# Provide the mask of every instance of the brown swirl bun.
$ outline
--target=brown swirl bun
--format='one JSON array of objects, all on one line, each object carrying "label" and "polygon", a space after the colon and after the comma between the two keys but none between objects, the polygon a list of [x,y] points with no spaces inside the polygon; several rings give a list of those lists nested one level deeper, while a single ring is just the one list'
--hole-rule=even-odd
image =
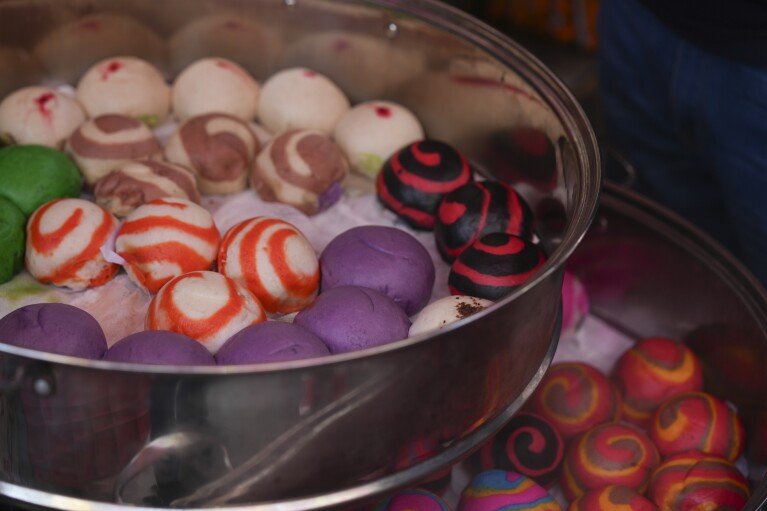
[{"label": "brown swirl bun", "polygon": [[94,188],[95,199],[97,203],[118,217],[124,217],[130,214],[138,207],[156,199],[169,197],[187,199],[199,204],[200,197],[194,175],[188,170],[183,167],[165,162],[146,160],[128,162],[118,166],[108,174],[97,182]]},{"label": "brown swirl bun", "polygon": [[340,148],[329,138],[317,131],[303,130],[290,130],[275,136],[259,154],[253,167],[252,185],[262,199],[272,202],[276,201],[291,205],[309,215],[314,214],[333,204],[340,198],[341,192],[340,182],[344,179],[348,171],[348,164]]},{"label": "brown swirl bun", "polygon": [[77,97],[91,118],[106,114],[119,114],[137,118],[152,126],[159,124],[167,117],[170,107],[170,88],[159,70],[147,61],[133,57],[114,57],[97,62],[83,75],[78,84]]},{"label": "brown swirl bun", "polygon": [[191,169],[196,176],[200,192],[204,194],[230,194],[243,190],[247,185],[248,175],[252,161],[260,146],[249,126],[234,116],[218,113],[212,113],[193,117],[184,122],[171,137],[165,149],[166,160]]},{"label": "brown swirl bun", "polygon": [[71,154],[82,174],[88,187],[91,187],[114,168],[122,163],[132,160],[157,157],[161,155],[162,147],[151,131],[145,124],[135,118],[114,114],[107,114],[85,122],[71,135],[67,144],[67,151]]}]

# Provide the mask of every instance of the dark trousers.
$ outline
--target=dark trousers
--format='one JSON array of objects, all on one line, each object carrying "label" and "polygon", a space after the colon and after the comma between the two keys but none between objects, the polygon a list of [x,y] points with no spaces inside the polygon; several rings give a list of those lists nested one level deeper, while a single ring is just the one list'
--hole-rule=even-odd
[{"label": "dark trousers", "polygon": [[662,23],[637,0],[603,0],[599,24],[601,81],[606,128],[610,143],[638,169],[637,188],[695,223],[733,251],[763,283],[767,283],[767,71],[713,55],[684,40]]}]

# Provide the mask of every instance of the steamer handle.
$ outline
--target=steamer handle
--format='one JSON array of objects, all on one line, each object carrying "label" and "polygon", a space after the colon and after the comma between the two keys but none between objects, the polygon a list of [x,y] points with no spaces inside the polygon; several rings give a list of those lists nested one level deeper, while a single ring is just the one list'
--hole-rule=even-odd
[{"label": "steamer handle", "polygon": [[172,455],[182,455],[183,451],[192,448],[210,448],[218,450],[227,470],[231,472],[232,466],[226,449],[220,442],[209,436],[201,433],[188,431],[183,431],[165,435],[155,439],[142,448],[119,474],[116,480],[114,490],[114,501],[123,505],[122,494],[125,487],[140,474],[158,462]]}]

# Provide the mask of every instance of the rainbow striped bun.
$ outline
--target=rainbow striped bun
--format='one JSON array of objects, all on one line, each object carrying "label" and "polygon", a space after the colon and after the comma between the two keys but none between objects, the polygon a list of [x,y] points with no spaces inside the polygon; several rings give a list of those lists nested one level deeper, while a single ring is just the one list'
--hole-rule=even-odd
[{"label": "rainbow striped bun", "polygon": [[499,470],[490,470],[478,474],[463,492],[457,510],[461,511],[504,511],[508,510],[521,511],[561,511],[561,507],[547,491],[530,479],[518,473]]}]

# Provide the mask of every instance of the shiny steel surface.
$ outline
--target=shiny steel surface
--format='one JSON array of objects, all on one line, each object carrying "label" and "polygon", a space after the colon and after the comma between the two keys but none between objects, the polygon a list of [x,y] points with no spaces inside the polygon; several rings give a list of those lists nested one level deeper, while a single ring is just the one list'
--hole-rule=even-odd
[{"label": "shiny steel surface", "polygon": [[[386,346],[318,361],[246,367],[175,369],[87,361],[0,346],[0,495],[56,509],[117,509],[103,502],[122,502],[149,508],[230,505],[245,509],[303,510],[350,506],[419,480],[466,455],[520,407],[547,368],[558,337],[562,267],[593,219],[600,182],[600,164],[595,138],[580,108],[558,80],[527,52],[488,27],[436,1],[210,0],[0,0],[0,96],[19,86],[49,80],[75,83],[80,73],[98,59],[129,53],[154,61],[171,77],[190,61],[209,54],[236,59],[261,80],[279,68],[300,64],[312,67],[334,78],[355,101],[385,97],[402,103],[419,114],[428,133],[461,147],[482,172],[517,184],[539,216],[539,231],[551,256],[544,268],[517,292],[477,316],[432,336],[420,336]],[[550,165],[522,175],[505,151],[508,139],[518,128],[535,128],[554,141],[556,157]],[[440,446],[433,457],[417,464],[400,456],[412,442],[431,440]]]}]

